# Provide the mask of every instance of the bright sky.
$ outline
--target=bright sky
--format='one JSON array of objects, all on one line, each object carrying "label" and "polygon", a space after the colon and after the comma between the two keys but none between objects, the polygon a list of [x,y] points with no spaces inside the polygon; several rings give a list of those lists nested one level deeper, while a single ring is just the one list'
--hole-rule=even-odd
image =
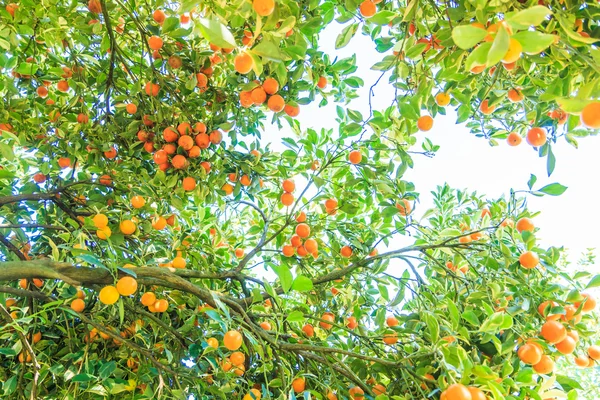
[{"label": "bright sky", "polygon": [[[531,172],[537,176],[538,180],[534,189],[556,181],[569,187],[562,196],[528,197],[529,210],[542,212],[534,221],[539,230],[538,237],[540,247],[563,246],[569,250],[569,259],[575,262],[587,248],[600,249],[600,236],[597,229],[600,224],[600,213],[596,202],[600,197],[600,186],[596,183],[595,172],[600,171],[600,137],[581,138],[579,149],[575,149],[563,139],[553,149],[557,162],[553,175],[548,179],[546,172],[546,158],[539,158],[537,154],[525,141],[518,147],[510,147],[503,142],[498,147],[491,147],[486,140],[472,135],[464,125],[455,125],[456,117],[449,106],[447,116],[436,116],[432,130],[425,134],[433,143],[441,146],[435,157],[415,156],[415,168],[406,172],[405,179],[414,182],[421,197],[415,211],[417,215],[433,205],[431,191],[446,181],[451,187],[476,191],[490,199],[509,194],[511,188],[525,191]],[[382,59],[383,55],[375,51],[373,43],[368,37],[357,34],[346,48],[336,51],[334,45],[340,26],[333,23],[322,36],[321,45],[325,53],[342,58],[358,53],[358,75],[366,82],[360,97],[351,103],[350,108],[360,111],[364,116],[368,115],[368,89],[379,77],[381,71],[370,71],[372,64]],[[319,109],[318,101],[303,107],[298,118],[303,128],[335,127],[335,103]],[[394,94],[392,87],[388,83],[389,74],[383,78],[375,89],[374,109],[383,109],[390,104]],[[282,132],[271,132],[279,137],[294,135],[290,130]],[[275,150],[281,149],[274,138]]]}]

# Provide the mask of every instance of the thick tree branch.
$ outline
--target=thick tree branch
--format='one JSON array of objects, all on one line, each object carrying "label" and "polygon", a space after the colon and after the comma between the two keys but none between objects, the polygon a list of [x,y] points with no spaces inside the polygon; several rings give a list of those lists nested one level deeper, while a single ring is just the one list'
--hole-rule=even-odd
[{"label": "thick tree branch", "polygon": [[0,232],[0,243],[2,243],[9,251],[13,253],[21,260],[27,260],[27,257],[13,244],[2,234]]}]

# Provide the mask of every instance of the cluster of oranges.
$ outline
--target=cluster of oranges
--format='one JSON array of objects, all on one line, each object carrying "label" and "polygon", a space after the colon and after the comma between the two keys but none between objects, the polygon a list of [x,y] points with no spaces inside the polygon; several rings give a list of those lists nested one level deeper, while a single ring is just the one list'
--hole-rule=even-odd
[{"label": "cluster of oranges", "polygon": [[[316,259],[318,256],[318,244],[316,240],[310,237],[311,230],[309,225],[303,222],[296,225],[295,232],[290,241],[290,245],[284,245],[282,249],[283,255],[287,257],[292,257],[295,253],[300,257],[305,257],[310,254]],[[305,220],[306,216],[302,212],[296,219]]]},{"label": "cluster of oranges", "polygon": [[[289,117],[295,117],[299,115],[300,109],[298,105],[287,104],[281,95],[277,94],[279,90],[279,82],[275,79],[270,77],[265,79],[262,84],[258,81],[253,82],[255,86],[249,90],[241,90],[239,96],[241,107],[248,108],[254,106],[259,106],[266,103],[269,110],[276,112],[284,111]],[[252,58],[246,53],[242,53],[234,59],[236,70],[241,73],[247,73],[251,70],[252,62]],[[245,71],[248,66],[247,72],[242,72]]]},{"label": "cluster of oranges", "polygon": [[140,301],[143,305],[147,307],[149,311],[155,313],[159,313],[167,311],[169,304],[166,299],[157,299],[156,295],[152,292],[146,292],[141,296]]}]

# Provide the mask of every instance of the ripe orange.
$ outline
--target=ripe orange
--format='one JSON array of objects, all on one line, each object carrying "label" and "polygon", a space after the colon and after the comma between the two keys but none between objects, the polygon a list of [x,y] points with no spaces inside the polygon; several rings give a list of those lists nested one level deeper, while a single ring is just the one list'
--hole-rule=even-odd
[{"label": "ripe orange", "polygon": [[158,217],[154,217],[151,224],[154,229],[161,230],[165,228],[167,224],[167,222],[165,218],[160,216]]},{"label": "ripe orange", "polygon": [[179,137],[178,141],[178,145],[184,149],[184,150],[189,151],[194,145],[194,140],[191,136],[187,135],[183,135]]},{"label": "ripe orange", "polygon": [[600,360],[600,346],[596,345],[593,345],[588,348],[588,356],[592,359],[597,361]]},{"label": "ripe orange", "polygon": [[537,147],[543,146],[547,142],[547,138],[545,129],[537,127],[534,127],[529,130],[526,137],[527,142],[532,146]]},{"label": "ripe orange", "polygon": [[120,295],[124,296],[128,296],[134,294],[137,289],[137,283],[136,279],[130,276],[121,277],[117,282],[116,288]]},{"label": "ripe orange", "polygon": [[596,101],[588,104],[584,107],[581,113],[580,118],[582,124],[587,127],[593,129],[600,129],[600,102]]},{"label": "ripe orange", "polygon": [[556,349],[562,354],[569,354],[573,353],[576,347],[576,341],[571,337],[567,335],[563,340],[555,344]]},{"label": "ripe orange", "polygon": [[192,177],[187,177],[183,179],[182,186],[185,191],[190,191],[194,190],[196,186],[196,182],[194,178]]},{"label": "ripe orange", "polygon": [[243,52],[235,56],[234,61],[234,67],[237,72],[241,74],[245,74],[249,73],[252,69],[253,61],[250,55],[244,52]]},{"label": "ripe orange", "polygon": [[209,346],[216,349],[217,348],[219,347],[219,343],[217,339],[210,337],[212,338],[207,339],[207,342],[208,346]]},{"label": "ripe orange", "polygon": [[305,389],[305,379],[300,377],[293,380],[292,385],[292,387],[295,393],[300,393],[304,391]]},{"label": "ripe orange", "polygon": [[265,93],[271,95],[276,94],[279,88],[279,84],[277,80],[273,78],[268,78],[263,82],[262,87]]},{"label": "ripe orange", "polygon": [[310,238],[312,239],[307,239],[304,243],[304,247],[308,253],[312,254],[316,252],[318,249],[318,244],[315,239]]},{"label": "ripe orange", "polygon": [[388,316],[386,320],[386,325],[389,327],[397,326],[399,323],[399,321],[393,316]]},{"label": "ripe orange", "polygon": [[307,238],[310,234],[310,228],[307,224],[303,223],[301,223],[297,225],[295,231],[297,235],[301,238]]},{"label": "ripe orange", "polygon": [[306,221],[306,214],[304,211],[300,211],[295,218],[297,222],[301,223]]},{"label": "ripe orange", "polygon": [[520,90],[521,89],[513,88],[509,90],[507,94],[508,99],[512,102],[520,102],[525,98]]},{"label": "ripe orange", "polygon": [[352,256],[353,252],[352,248],[348,246],[343,246],[340,251],[341,256],[345,258],[348,258]]},{"label": "ripe orange", "polygon": [[63,169],[67,168],[71,165],[71,161],[69,158],[65,157],[60,157],[58,160],[58,164],[62,170]]},{"label": "ripe orange", "polygon": [[327,330],[331,329],[333,325],[332,324],[335,320],[335,315],[329,312],[325,312],[321,317],[321,320],[323,320],[319,322],[320,327]]},{"label": "ripe orange", "polygon": [[42,98],[46,98],[48,94],[48,89],[44,86],[39,86],[36,90],[37,95]]},{"label": "ripe orange", "polygon": [[401,199],[397,204],[396,202],[396,207],[399,211],[400,215],[405,216],[406,216],[411,213],[412,208],[411,203],[406,199]]},{"label": "ripe orange", "polygon": [[314,335],[314,329],[312,325],[311,324],[307,324],[303,326],[302,330],[307,337],[313,337]]},{"label": "ripe orange", "polygon": [[142,295],[140,300],[143,305],[149,307],[147,306],[153,305],[156,301],[156,297],[154,293],[152,292],[147,292]]},{"label": "ripe orange", "polygon": [[155,10],[153,13],[153,18],[157,23],[162,24],[166,18],[166,17],[165,13],[161,10]]},{"label": "ripe orange", "polygon": [[536,267],[539,263],[539,256],[535,253],[531,251],[526,251],[520,255],[519,260],[521,266],[527,269],[532,269]]},{"label": "ripe orange", "polygon": [[237,366],[242,365],[245,361],[245,356],[242,352],[238,351],[236,351],[231,354],[229,358],[230,362],[235,366]]},{"label": "ripe orange", "polygon": [[195,141],[197,146],[201,149],[205,149],[209,147],[210,145],[210,136],[204,133],[201,133],[196,136]]},{"label": "ripe orange", "polygon": [[355,165],[360,163],[362,159],[362,155],[360,151],[359,150],[355,150],[350,152],[348,158],[349,162]]},{"label": "ripe orange", "polygon": [[424,132],[428,131],[432,128],[433,124],[433,119],[430,115],[425,115],[420,117],[417,121],[417,126],[419,130]]},{"label": "ripe orange", "polygon": [[486,99],[482,101],[479,108],[480,108],[480,110],[483,114],[488,115],[492,113],[495,109],[495,105],[489,105],[489,101],[490,100]]},{"label": "ripe orange", "polygon": [[125,108],[126,108],[127,113],[131,114],[135,114],[137,111],[137,106],[135,104],[131,103],[130,103],[128,104],[127,104]]},{"label": "ripe orange", "polygon": [[372,389],[373,393],[377,396],[378,395],[385,394],[386,392],[386,388],[384,385],[380,384],[375,384]]},{"label": "ripe orange", "polygon": [[317,82],[317,87],[321,88],[319,89],[323,89],[327,86],[328,82],[326,77],[324,76],[320,76]]},{"label": "ripe orange", "polygon": [[134,208],[138,209],[143,207],[145,204],[145,200],[142,196],[136,195],[131,198],[131,204]]},{"label": "ripe orange", "polygon": [[358,326],[358,322],[356,318],[357,317],[351,316],[349,317],[348,317],[346,321],[346,325],[349,329],[353,330],[354,329]]},{"label": "ripe orange", "polygon": [[224,345],[228,350],[233,351],[238,350],[241,346],[243,342],[243,338],[242,334],[238,331],[234,330],[229,330],[224,336],[223,341]]},{"label": "ripe orange", "polygon": [[261,328],[263,328],[265,330],[270,331],[272,328],[271,324],[268,321],[264,321],[260,323]]},{"label": "ripe orange", "polygon": [[240,248],[236,248],[238,249],[235,249],[235,255],[237,258],[241,258],[243,257],[245,252],[244,253],[244,249]]},{"label": "ripe orange", "polygon": [[180,269],[181,269],[185,268],[187,263],[185,259],[183,257],[177,256],[172,260],[172,264],[173,268]]},{"label": "ripe orange", "polygon": [[446,93],[440,92],[442,93],[438,93],[435,97],[435,100],[438,105],[443,107],[449,104],[451,100],[450,95]]},{"label": "ripe orange", "polygon": [[[584,302],[582,309],[582,312],[589,312],[593,311],[596,307],[597,302],[596,301],[595,297],[587,293],[580,293],[582,294],[580,295],[584,297],[583,303]],[[581,303],[581,302],[575,302],[574,305],[575,307],[579,307]]]},{"label": "ripe orange", "polygon": [[279,112],[283,110],[285,106],[285,102],[283,98],[280,95],[276,94],[271,96],[268,100],[267,105],[270,110],[274,112]]},{"label": "ripe orange", "polygon": [[249,390],[251,391],[245,395],[242,400],[260,400],[261,398],[261,393],[258,389],[254,388]]},{"label": "ripe orange", "polygon": [[522,362],[526,364],[533,365],[539,363],[543,356],[543,352],[541,348],[533,344],[528,343],[521,346],[518,350],[517,354],[519,358]]},{"label": "ripe orange", "polygon": [[251,91],[250,97],[254,104],[257,105],[263,104],[266,100],[267,99],[267,95],[263,88],[259,86],[260,87],[257,87]]},{"label": "ripe orange", "polygon": [[103,214],[96,214],[92,219],[93,222],[97,229],[98,228],[99,229],[107,226],[108,224],[108,218]]},{"label": "ripe orange", "polygon": [[98,297],[99,301],[105,304],[109,305],[113,304],[117,302],[119,298],[119,293],[117,289],[113,286],[106,286],[100,290]]},{"label": "ripe orange", "polygon": [[365,0],[360,4],[359,9],[361,15],[366,18],[372,17],[378,11],[374,2],[370,0]]},{"label": "ripe orange", "polygon": [[111,230],[108,226],[104,226],[104,227],[98,229],[96,233],[97,233],[98,238],[105,240],[111,236]]},{"label": "ripe orange", "polygon": [[525,217],[520,219],[517,222],[516,227],[519,233],[523,231],[527,231],[532,232],[534,231],[535,227],[532,220],[528,218]]},{"label": "ripe orange", "polygon": [[350,388],[348,392],[349,396],[351,400],[363,400],[364,398],[364,390],[357,386],[353,386],[355,387]]},{"label": "ripe orange", "polygon": [[157,50],[161,49],[163,45],[163,39],[157,36],[152,36],[148,39],[148,43],[149,47],[153,50]]},{"label": "ripe orange", "polygon": [[507,140],[507,144],[508,142],[509,146],[517,146],[522,142],[522,138],[521,137],[518,133],[514,132],[512,132],[508,135]]},{"label": "ripe orange", "polygon": [[449,386],[444,392],[447,400],[470,400],[472,397],[467,387],[459,383],[457,383]]},{"label": "ripe orange", "polygon": [[564,340],[567,335],[566,327],[559,322],[550,320],[546,322],[542,325],[541,331],[541,335],[547,342],[551,344],[555,344]]},{"label": "ripe orange", "polygon": [[57,86],[57,90],[61,92],[67,92],[69,89],[69,85],[68,81],[64,80],[62,80],[58,82],[56,86]]},{"label": "ripe orange", "polygon": [[[160,88],[161,87],[157,84],[149,82],[147,82],[145,86],[145,93],[149,96],[155,97],[158,96]],[[152,121],[147,120],[150,122]]]},{"label": "ripe orange", "polygon": [[74,299],[71,303],[70,305],[71,309],[72,309],[77,312],[83,312],[83,311],[85,307],[85,303],[83,300],[79,299]]},{"label": "ripe orange", "polygon": [[331,210],[336,209],[338,205],[338,201],[335,199],[329,199],[327,200],[326,200],[324,205],[327,210]]},{"label": "ripe orange", "polygon": [[184,169],[188,166],[188,162],[186,157],[182,155],[178,154],[173,157],[171,161],[172,166],[176,169]]},{"label": "ripe orange", "polygon": [[231,184],[227,183],[226,183],[220,188],[227,194],[225,195],[231,195],[229,194],[233,193],[234,188]]},{"label": "ripe orange", "polygon": [[288,245],[284,245],[282,249],[282,252],[284,256],[288,257],[292,257],[295,253],[296,249],[294,246]]},{"label": "ripe orange", "polygon": [[210,133],[209,138],[211,143],[217,145],[221,143],[222,139],[222,133],[218,130],[214,130]]},{"label": "ripe orange", "polygon": [[580,355],[575,358],[575,364],[580,367],[588,367],[590,364],[590,362],[593,362],[588,356],[584,355]]},{"label": "ripe orange", "polygon": [[112,179],[110,175],[106,175],[106,174],[99,177],[98,181],[101,185],[105,185],[107,186],[112,184]]},{"label": "ripe orange", "polygon": [[293,204],[294,200],[294,196],[290,193],[284,192],[281,196],[281,203],[285,206],[290,206]]},{"label": "ripe orange", "polygon": [[165,299],[160,299],[155,302],[153,307],[154,307],[155,312],[163,312],[167,311],[168,307],[168,301]]},{"label": "ripe orange", "polygon": [[275,3],[274,0],[253,0],[252,6],[255,11],[259,16],[268,16],[273,13],[275,7]]},{"label": "ripe orange", "polygon": [[397,333],[393,332],[395,333],[388,334],[384,334],[383,337],[383,341],[385,344],[392,345],[398,342],[398,340]]},{"label": "ripe orange", "polygon": [[86,114],[80,113],[79,113],[77,117],[77,122],[81,124],[86,124],[89,122],[89,118]]},{"label": "ripe orange", "polygon": [[133,234],[136,230],[136,226],[134,222],[130,220],[124,220],[120,223],[119,227],[121,232],[125,235],[128,235]]},{"label": "ripe orange", "polygon": [[487,400],[487,397],[483,391],[476,387],[470,386],[469,385],[468,390],[471,395],[471,400]]}]

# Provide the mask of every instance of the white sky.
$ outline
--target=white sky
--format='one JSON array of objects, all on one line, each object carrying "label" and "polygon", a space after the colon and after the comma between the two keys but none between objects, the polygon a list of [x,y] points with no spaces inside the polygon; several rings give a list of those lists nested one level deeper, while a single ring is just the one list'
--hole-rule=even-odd
[{"label": "white sky", "polygon": [[[546,172],[546,158],[539,158],[537,154],[525,141],[518,147],[510,147],[503,142],[498,147],[491,147],[486,140],[472,135],[464,125],[455,125],[456,117],[449,105],[446,116],[436,116],[432,131],[417,134],[426,136],[441,147],[434,158],[414,156],[415,168],[405,173],[405,179],[413,182],[421,196],[415,212],[417,216],[433,205],[431,191],[446,181],[451,187],[475,191],[491,199],[508,194],[511,188],[518,190],[526,189],[531,172],[539,178],[534,188],[540,188],[549,183],[558,182],[569,187],[562,196],[528,197],[529,210],[542,212],[535,220],[535,225],[541,229],[538,234],[539,246],[562,246],[569,249],[569,258],[575,262],[586,248],[600,248],[600,237],[596,228],[600,225],[600,212],[596,203],[600,197],[600,188],[595,181],[595,173],[600,171],[600,140],[597,136],[579,140],[580,149],[575,149],[563,139],[553,149],[557,162],[553,175],[548,179]],[[364,116],[368,115],[368,89],[379,77],[380,71],[370,71],[371,65],[382,59],[383,55],[375,51],[373,42],[367,37],[357,34],[345,49],[335,50],[334,43],[341,26],[333,23],[322,36],[321,43],[323,51],[331,56],[347,57],[357,53],[358,75],[366,81],[360,97],[352,102],[349,108],[359,110]],[[335,127],[335,102],[319,109],[318,100],[308,106],[302,106],[299,120],[303,128]],[[394,94],[393,89],[388,83],[389,74],[383,78],[375,89],[374,109],[383,109],[390,104]],[[287,127],[283,132],[266,132],[265,139],[274,139],[274,150],[281,150],[275,137],[294,136]],[[415,146],[416,151],[422,150]]]}]

